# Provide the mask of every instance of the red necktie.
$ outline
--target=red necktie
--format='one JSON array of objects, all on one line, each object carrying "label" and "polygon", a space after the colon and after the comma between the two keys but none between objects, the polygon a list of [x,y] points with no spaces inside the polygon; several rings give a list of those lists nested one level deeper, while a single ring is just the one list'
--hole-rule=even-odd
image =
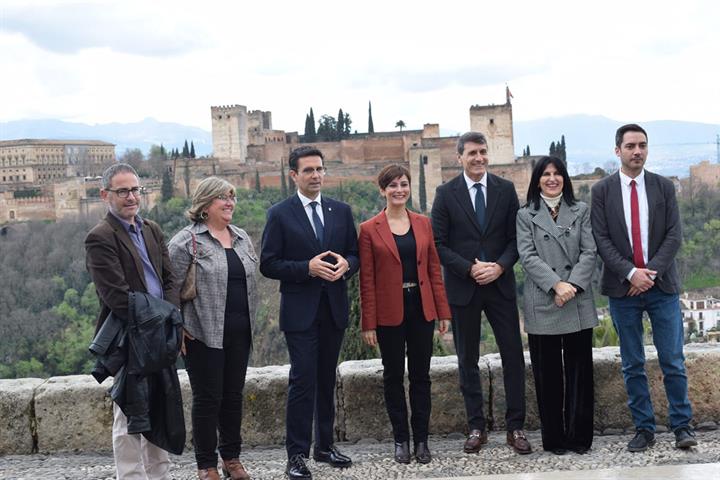
[{"label": "red necktie", "polygon": [[645,268],[645,264],[643,256],[641,234],[640,224],[639,203],[637,189],[635,180],[631,180],[631,220],[633,255],[633,260],[636,268]]}]

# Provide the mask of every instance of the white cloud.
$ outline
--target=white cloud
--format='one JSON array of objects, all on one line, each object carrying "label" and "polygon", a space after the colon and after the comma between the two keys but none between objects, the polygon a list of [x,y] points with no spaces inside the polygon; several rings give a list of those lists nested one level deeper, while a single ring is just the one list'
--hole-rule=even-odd
[{"label": "white cloud", "polygon": [[514,95],[514,119],[521,120],[577,113],[602,115],[621,120],[677,119],[720,123],[720,81],[715,64],[720,38],[716,24],[720,8],[714,0],[690,0],[682,3],[608,1],[596,4],[569,1],[443,2],[320,2],[127,1],[103,0],[80,3],[45,0],[10,0],[6,5],[0,35],[0,120],[47,117],[89,122],[134,121],[147,117],[210,128],[209,105],[241,103],[253,109],[272,110],[275,128],[301,130],[306,112],[313,106],[316,118],[325,113],[335,115],[339,107],[352,114],[354,127],[363,132],[367,125],[367,102],[371,99],[376,130],[391,130],[400,118],[411,128],[421,128],[423,123],[439,123],[444,130],[465,130],[468,126],[468,109],[471,104],[504,103],[504,86],[507,81]]}]

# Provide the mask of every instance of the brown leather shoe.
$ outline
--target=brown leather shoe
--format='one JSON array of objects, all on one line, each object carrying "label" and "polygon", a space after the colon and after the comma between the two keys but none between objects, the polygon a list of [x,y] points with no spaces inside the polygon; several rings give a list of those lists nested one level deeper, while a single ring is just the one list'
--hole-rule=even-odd
[{"label": "brown leather shoe", "polygon": [[246,471],[244,467],[237,457],[236,459],[222,460],[222,468],[225,478],[229,478],[232,480],[250,480],[250,476]]},{"label": "brown leather shoe", "polygon": [[198,479],[201,480],[221,480],[217,468],[208,468],[206,469],[201,469],[197,471]]},{"label": "brown leather shoe", "polygon": [[487,432],[476,429],[472,429],[469,433],[468,437],[464,445],[463,449],[465,453],[478,453],[482,447],[482,445],[487,444],[488,442]]},{"label": "brown leather shoe", "polygon": [[507,444],[512,447],[516,453],[521,454],[528,454],[532,453],[532,448],[523,431],[524,430],[515,430],[511,432],[507,432]]}]

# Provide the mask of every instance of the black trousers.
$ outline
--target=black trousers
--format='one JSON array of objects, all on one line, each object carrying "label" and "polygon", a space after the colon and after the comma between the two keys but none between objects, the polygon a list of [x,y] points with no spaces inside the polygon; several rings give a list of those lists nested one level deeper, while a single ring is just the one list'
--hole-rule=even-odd
[{"label": "black trousers", "polygon": [[395,442],[409,441],[408,416],[404,385],[406,347],[409,378],[409,392],[411,412],[410,423],[412,427],[414,444],[427,441],[431,408],[431,384],[429,372],[433,343],[434,321],[425,321],[419,289],[416,287],[411,289],[404,289],[404,310],[403,323],[398,326],[378,326],[376,332],[384,369],[383,374],[384,394],[387,412],[392,425]]},{"label": "black trousers", "polygon": [[594,405],[594,390],[592,350],[592,328],[573,333],[557,335],[528,335],[530,352],[540,417],[544,451],[560,448],[575,450],[585,450],[591,448],[593,437]]},{"label": "black trousers", "polygon": [[224,460],[238,457],[241,450],[241,430],[243,399],[243,391],[251,346],[251,338],[250,329],[224,340],[223,349],[210,348],[198,340],[186,341],[187,354],[185,361],[193,395],[192,408],[192,417],[193,439],[198,470],[218,466],[216,447]]},{"label": "black trousers", "polygon": [[493,331],[500,353],[503,369],[503,378],[506,397],[506,410],[505,417],[507,431],[523,429],[526,411],[525,402],[525,364],[519,326],[519,317],[515,299],[507,300],[500,292],[494,283],[488,285],[478,286],[469,304],[464,306],[451,305],[453,337],[458,359],[458,364],[460,387],[464,400],[469,429],[486,430],[486,418],[484,414],[483,399],[478,363],[481,326],[481,313],[484,312]]},{"label": "black trousers", "polygon": [[289,382],[286,416],[286,449],[289,457],[296,454],[302,454],[308,457],[313,433],[313,418],[314,428],[315,450],[325,451],[334,444],[335,390],[337,363],[345,330],[337,328],[332,318],[332,314],[327,294],[323,293],[313,325],[308,330],[297,332],[285,332],[285,336],[291,364]]}]

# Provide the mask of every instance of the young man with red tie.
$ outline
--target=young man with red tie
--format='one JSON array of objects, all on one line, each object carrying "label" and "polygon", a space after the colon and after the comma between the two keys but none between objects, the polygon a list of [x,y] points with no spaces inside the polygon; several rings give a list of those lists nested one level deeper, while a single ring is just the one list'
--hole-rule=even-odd
[{"label": "young man with red tie", "polygon": [[655,444],[655,418],[645,371],[642,316],[647,311],[652,327],[653,341],[657,351],[669,405],[669,422],[676,439],[676,448],[687,448],[697,445],[691,423],[692,411],[688,396],[683,350],[683,326],[679,302],[680,280],[674,259],[682,243],[681,227],[674,186],[670,180],[644,169],[648,151],[647,132],[637,124],[627,124],[616,130],[615,151],[621,162],[620,170],[597,183],[592,189],[592,226],[599,253],[604,263],[601,292],[609,297],[609,308],[620,342],[623,375],[636,434],[627,446],[630,452],[643,451]]}]

